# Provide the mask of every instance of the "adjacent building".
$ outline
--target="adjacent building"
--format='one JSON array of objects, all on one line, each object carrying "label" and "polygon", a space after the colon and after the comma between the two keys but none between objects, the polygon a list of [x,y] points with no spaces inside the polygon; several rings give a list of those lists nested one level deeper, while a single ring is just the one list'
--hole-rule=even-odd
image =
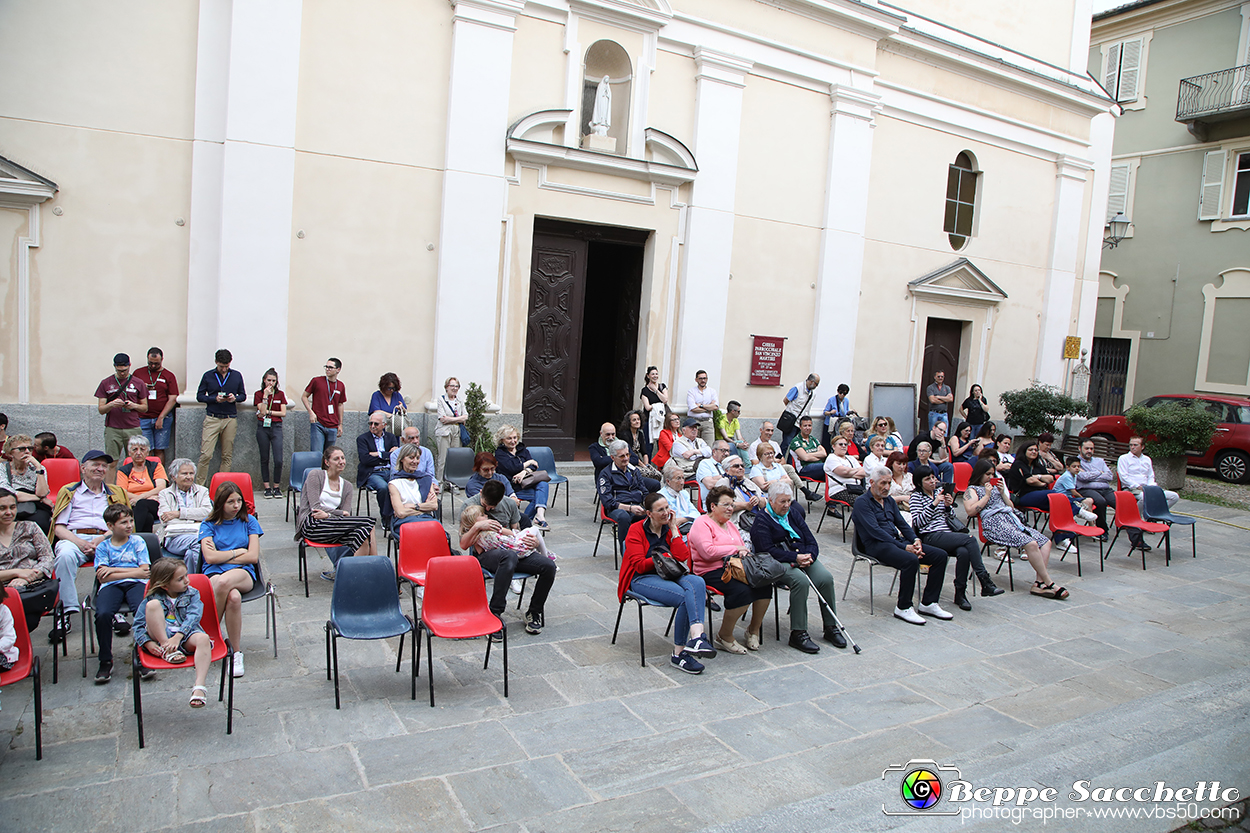
[{"label": "adjacent building", "polygon": [[1250,395],[1250,157],[1250,3],[1237,0],[1143,0],[1094,16],[1088,70],[1124,108],[1116,123],[1107,222],[1120,212],[1131,221],[1128,236],[1103,254],[1092,358],[1091,395],[1100,414],[1113,413],[1155,394],[1198,392]]},{"label": "adjacent building", "polygon": [[[523,421],[528,441],[565,451],[637,402],[645,367],[655,364],[681,406],[698,369],[751,417],[776,416],[784,390],[816,370],[826,397],[844,381],[858,410],[868,413],[873,382],[924,385],[939,367],[962,399],[973,382],[990,396],[1037,379],[1063,384],[1065,338],[1093,336],[1100,291],[1098,260],[1111,177],[1112,103],[1088,74],[1090,0],[990,6],[971,0],[915,0],[908,7],[870,0],[474,0],[71,3],[13,0],[0,11],[0,231],[4,334],[0,344],[0,397],[19,426],[24,406],[88,434],[98,429],[91,394],[117,350],[140,356],[155,343],[182,380],[196,380],[225,346],[252,388],[271,365],[294,395],[331,355],[342,358],[351,407],[362,407],[382,372],[396,371],[417,407],[432,401],[448,376],[479,383],[505,416]],[[753,335],[785,337],[780,388],[749,385]],[[197,436],[197,407],[184,395],[179,440]],[[294,448],[308,441],[296,418]]]}]

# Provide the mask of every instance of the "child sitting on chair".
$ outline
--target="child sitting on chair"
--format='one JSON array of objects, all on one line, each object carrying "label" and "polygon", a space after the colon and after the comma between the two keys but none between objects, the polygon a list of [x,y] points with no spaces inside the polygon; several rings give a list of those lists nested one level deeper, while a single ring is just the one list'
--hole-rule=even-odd
[{"label": "child sitting on chair", "polygon": [[[516,531],[502,528],[498,531],[483,531],[478,534],[476,543],[483,551],[499,548],[514,551],[522,558],[536,552],[554,561],[558,556],[547,549],[543,537],[537,528]],[[480,505],[468,504],[461,513],[460,526],[461,534],[468,532],[483,516],[483,511]]]},{"label": "child sitting on chair", "polygon": [[1082,520],[1088,524],[1096,521],[1096,516],[1093,511],[1094,503],[1093,498],[1084,498],[1077,491],[1075,478],[1080,469],[1080,456],[1074,455],[1067,461],[1064,473],[1060,475],[1053,486],[1054,490],[1063,494],[1070,499],[1074,513]]},{"label": "child sitting on chair", "polygon": [[96,633],[99,646],[99,668],[94,680],[98,686],[110,682],[113,665],[112,645],[114,617],[120,610],[123,600],[136,613],[142,605],[144,581],[149,575],[149,555],[146,541],[134,532],[134,518],[132,509],[128,505],[112,504],[104,510],[103,519],[111,534],[109,538],[100,541],[95,550],[94,557],[96,577],[100,584],[95,601],[95,617]]},{"label": "child sitting on chair", "polygon": [[162,558],[152,567],[147,596],[143,600],[136,615],[134,628],[136,645],[150,654],[176,665],[186,662],[188,648],[193,650],[196,676],[189,703],[192,708],[202,708],[207,702],[206,682],[212,651],[212,641],[200,626],[204,608],[199,592],[189,584],[185,563],[176,559]]}]

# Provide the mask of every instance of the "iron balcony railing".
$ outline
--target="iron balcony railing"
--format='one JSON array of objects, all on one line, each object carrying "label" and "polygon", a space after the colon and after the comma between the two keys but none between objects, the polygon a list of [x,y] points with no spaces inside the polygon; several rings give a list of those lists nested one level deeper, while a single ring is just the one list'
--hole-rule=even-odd
[{"label": "iron balcony railing", "polygon": [[1183,79],[1180,83],[1176,122],[1190,122],[1218,117],[1228,118],[1244,111],[1250,114],[1250,64]]}]

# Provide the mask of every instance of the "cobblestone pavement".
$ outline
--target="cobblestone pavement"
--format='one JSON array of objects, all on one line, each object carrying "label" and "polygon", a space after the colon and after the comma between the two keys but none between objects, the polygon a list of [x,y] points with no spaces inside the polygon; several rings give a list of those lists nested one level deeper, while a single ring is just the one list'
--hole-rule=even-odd
[{"label": "cobblestone pavement", "polygon": [[[296,549],[279,500],[260,500],[265,566],[279,593],[277,660],[263,636],[262,604],[245,605],[246,676],[237,682],[234,735],[225,735],[222,705],[189,711],[190,673],[163,674],[143,688],[147,749],[138,748],[127,673],[101,687],[82,677],[77,629],[56,686],[45,671],[44,761],[35,762],[29,682],[0,692],[0,831],[282,830],[593,831],[1042,830],[1169,831],[1190,819],[1161,812],[1172,805],[1078,802],[1068,795],[1078,779],[1097,787],[1189,787],[1214,780],[1250,795],[1250,559],[1250,514],[1183,501],[1178,508],[1223,520],[1198,525],[1198,558],[1191,558],[1188,531],[1178,531],[1170,568],[1156,549],[1145,572],[1121,539],[1102,571],[1088,549],[1081,579],[1071,557],[1051,569],[1072,598],[1060,603],[1028,595],[1028,565],[1016,564],[1016,591],[993,599],[974,598],[972,613],[952,608],[949,577],[943,600],[957,618],[916,628],[890,617],[890,570],[876,571],[876,616],[869,616],[867,571],[859,568],[838,610],[864,653],[824,649],[810,657],[775,641],[770,613],[762,651],[745,656],[720,654],[695,678],[668,667],[665,611],[644,611],[647,667],[639,666],[636,612],[626,609],[616,646],[609,641],[617,610],[612,552],[607,530],[595,559],[590,478],[574,477],[570,519],[559,495],[548,540],[562,558],[542,635],[524,635],[515,605],[509,612],[511,686],[505,699],[498,659],[482,670],[483,641],[434,641],[437,708],[428,706],[424,666],[414,703],[404,673],[395,674],[396,642],[340,643],[343,707],[336,712],[325,672],[324,631],[332,586],[315,577],[327,564],[313,557],[311,598],[296,579]],[[900,775],[883,769],[929,758],[977,787],[1058,789],[1055,803],[1031,802],[1018,827],[997,817],[988,803],[965,803],[978,817],[901,816]],[[832,518],[817,537],[841,590],[851,561]],[[1096,819],[1090,813],[1108,808],[1149,810],[1158,817]],[[1028,814],[1044,809],[1069,816],[1042,820]],[[45,624],[35,636],[48,661]],[[1231,800],[1193,804],[1194,810],[1225,805]]]}]

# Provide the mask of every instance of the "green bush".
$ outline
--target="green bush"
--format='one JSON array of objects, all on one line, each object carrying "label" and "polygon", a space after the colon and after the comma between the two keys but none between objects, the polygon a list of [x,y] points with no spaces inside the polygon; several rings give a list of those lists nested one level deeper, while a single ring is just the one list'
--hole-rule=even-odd
[{"label": "green bush", "polygon": [[1069,416],[1085,417],[1089,409],[1088,403],[1068,396],[1056,387],[1043,384],[1034,380],[1028,388],[1003,392],[998,399],[1003,406],[1006,422],[1020,429],[1024,435],[1035,437],[1044,432],[1052,431],[1059,420]]},{"label": "green bush", "polygon": [[1125,421],[1134,434],[1146,438],[1145,449],[1150,456],[1161,458],[1179,456],[1190,450],[1205,450],[1209,447],[1217,427],[1216,417],[1204,408],[1176,403],[1167,403],[1152,407],[1134,406],[1125,413]]},{"label": "green bush", "polygon": [[488,403],[484,392],[476,382],[472,382],[469,386],[465,398],[465,405],[468,417],[465,424],[470,434],[470,446],[475,453],[493,451],[495,447],[492,436],[489,430],[485,413]]}]

